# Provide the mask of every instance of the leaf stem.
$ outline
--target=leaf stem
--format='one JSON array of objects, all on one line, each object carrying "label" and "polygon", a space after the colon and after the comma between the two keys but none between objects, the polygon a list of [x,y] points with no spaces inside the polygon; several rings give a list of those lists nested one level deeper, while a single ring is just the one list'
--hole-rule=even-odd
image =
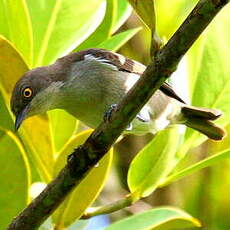
[{"label": "leaf stem", "polygon": [[135,201],[131,195],[132,194],[129,194],[123,199],[116,201],[115,202],[104,206],[96,207],[91,208],[87,209],[83,216],[80,218],[85,219],[86,219],[90,218],[94,216],[105,214],[108,214],[119,210],[129,206],[133,204]]}]

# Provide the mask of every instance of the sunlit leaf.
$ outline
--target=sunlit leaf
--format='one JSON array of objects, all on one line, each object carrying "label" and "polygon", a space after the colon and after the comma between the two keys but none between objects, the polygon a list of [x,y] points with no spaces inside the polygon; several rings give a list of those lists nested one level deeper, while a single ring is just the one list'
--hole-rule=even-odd
[{"label": "sunlit leaf", "polygon": [[[36,116],[24,121],[19,131],[23,139],[24,144],[26,145],[28,150],[32,155],[33,159],[36,163],[36,166],[43,177],[47,181],[51,180],[51,176],[53,161],[53,152],[51,144],[50,129],[47,116],[43,115],[44,116]],[[17,52],[12,45],[6,40],[0,37],[0,89],[4,98],[5,103],[9,110],[9,103],[11,94],[14,86],[16,82],[28,69],[25,63]],[[0,118],[5,120],[13,118],[7,117],[9,118]],[[5,114],[9,115],[9,112],[5,112]],[[12,123],[11,125],[10,125],[13,130]]]},{"label": "sunlit leaf", "polygon": [[195,5],[198,0],[189,0],[191,1],[183,0],[176,0],[172,1],[164,0],[155,0],[156,11],[157,25],[157,30],[160,36],[169,39],[176,30],[187,16]]},{"label": "sunlit leaf", "polygon": [[173,128],[169,128],[169,129],[159,132],[148,145],[143,148],[137,155],[132,162],[129,169],[128,174],[128,184],[131,191],[138,198],[147,196],[154,191],[155,188],[157,187],[161,180],[165,178],[170,171],[173,163],[173,158],[175,154],[178,144],[179,139],[179,135],[178,130]]},{"label": "sunlit leaf", "polygon": [[108,49],[108,50],[115,51],[117,50],[123,45],[137,33],[142,28],[134,28],[136,29],[131,29],[120,33],[113,36],[109,38],[95,47],[99,48]]},{"label": "sunlit leaf", "polygon": [[171,175],[163,181],[162,185],[165,185],[177,180],[178,180],[197,171],[210,166],[219,162],[225,159],[230,158],[230,148],[228,149],[223,151],[215,154],[200,161],[190,166],[179,171],[174,174]]},{"label": "sunlit leaf", "polygon": [[1,189],[0,204],[0,229],[5,229],[15,215],[16,215],[25,207],[28,202],[28,190],[30,183],[30,170],[27,158],[24,150],[20,142],[14,134],[0,129],[0,165],[1,169],[0,178]]},{"label": "sunlit leaf", "polygon": [[192,227],[200,227],[201,225],[198,220],[194,218],[185,212],[181,210],[175,208],[169,207],[160,207],[162,208],[157,208],[140,213],[124,219],[115,223],[104,229],[105,230],[118,230],[122,229],[129,230],[147,230],[151,229],[158,230],[163,230],[182,229]]},{"label": "sunlit leaf", "polygon": [[5,98],[7,104],[9,107],[9,102],[12,91],[13,88],[16,82],[22,74],[23,75],[27,70],[28,72],[28,68],[27,66],[20,55],[15,49],[11,43],[4,38],[0,36],[0,84],[1,90]]},{"label": "sunlit leaf", "polygon": [[210,29],[206,35],[204,43],[203,52],[199,70],[197,74],[192,100],[192,104],[196,106],[201,106],[211,108],[216,108],[221,110],[224,112],[224,116],[220,121],[221,124],[226,125],[229,123],[230,111],[230,102],[228,96],[226,96],[230,94],[230,69],[225,67],[229,64],[228,58],[229,58],[230,49],[229,45],[230,39],[230,32],[226,28],[230,22],[229,16],[230,8],[226,8],[224,12],[216,18],[215,22],[211,25]]},{"label": "sunlit leaf", "polygon": [[138,0],[129,0],[129,2],[132,6],[133,8],[146,25],[152,30],[155,30],[156,19],[155,18],[155,13],[154,0],[144,0],[146,1]]},{"label": "sunlit leaf", "polygon": [[30,18],[28,12],[27,6],[25,2],[25,0],[1,0],[0,3],[0,35],[2,35],[12,42],[17,49],[23,57],[26,63],[30,66],[32,62],[33,48],[33,38]]},{"label": "sunlit leaf", "polygon": [[72,116],[65,111],[63,110],[52,110],[48,112],[49,119],[51,127],[51,131],[53,140],[54,149],[55,153],[57,153],[69,139],[74,133],[77,128],[78,124],[78,122],[75,117]]},{"label": "sunlit leaf", "polygon": [[105,9],[105,0],[84,0],[86,1],[78,0],[70,0],[66,1],[60,0],[53,0],[45,1],[41,0],[31,1],[27,0],[28,7],[32,22],[34,42],[34,62],[33,66],[38,66],[48,64],[54,62],[58,57],[66,55],[88,37],[96,28],[100,23],[103,17]]},{"label": "sunlit leaf", "polygon": [[[92,204],[99,194],[104,184],[108,174],[111,165],[113,153],[111,149],[99,162],[98,166],[92,169],[88,175],[85,178],[75,189],[61,206],[55,213],[53,216],[53,220],[57,226],[68,226],[74,222],[77,219],[81,217],[87,207]],[[58,158],[55,165],[55,174],[63,167],[66,162],[67,157],[73,150],[73,149],[80,145],[85,141],[92,131],[88,130],[81,133],[76,136],[69,141],[63,149]]]},{"label": "sunlit leaf", "polygon": [[79,46],[78,46],[76,50],[82,50],[88,48],[93,48],[97,45],[101,43],[103,41],[109,38],[111,34],[112,27],[114,23],[117,11],[117,0],[107,0],[106,3],[106,11],[102,22],[94,32]]},{"label": "sunlit leaf", "polygon": [[[229,124],[230,110],[230,102],[228,96],[230,93],[230,78],[229,80],[230,71],[228,67],[227,69],[230,50],[229,44],[230,40],[230,32],[226,28],[230,22],[229,16],[230,8],[226,7],[217,17],[208,29],[200,45],[188,54],[190,55],[189,61],[190,69],[196,67],[196,70],[191,72],[192,73],[191,78],[192,105],[196,106],[219,109],[225,114],[216,121],[223,126]],[[186,134],[186,141],[192,143],[194,147],[208,138],[203,135],[197,135],[195,131],[189,129]],[[200,63],[196,63],[198,59]],[[192,141],[189,141],[191,137]]]},{"label": "sunlit leaf", "polygon": [[112,33],[114,33],[121,27],[131,14],[132,10],[132,8],[129,4],[128,1],[121,0],[117,0],[117,11],[115,17],[115,18],[112,29]]}]

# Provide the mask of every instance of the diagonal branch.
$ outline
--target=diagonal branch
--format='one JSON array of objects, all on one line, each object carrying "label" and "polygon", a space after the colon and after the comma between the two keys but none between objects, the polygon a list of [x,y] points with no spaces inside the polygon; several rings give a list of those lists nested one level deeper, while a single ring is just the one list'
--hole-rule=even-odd
[{"label": "diagonal branch", "polygon": [[81,182],[89,171],[106,153],[122,132],[128,125],[152,95],[172,73],[176,68],[181,58],[187,51],[202,32],[224,5],[225,6],[230,0],[200,0],[196,6],[185,21],[168,42],[157,54],[153,63],[150,64],[140,79],[121,102],[118,106],[117,111],[113,114],[110,122],[103,123],[98,127],[81,147],[75,150],[73,155],[69,159],[68,163],[59,174],[36,199],[15,218],[9,226],[7,230],[28,230],[37,229],[42,222],[51,215],[53,211],[57,208],[69,193],[73,190],[75,186]]}]

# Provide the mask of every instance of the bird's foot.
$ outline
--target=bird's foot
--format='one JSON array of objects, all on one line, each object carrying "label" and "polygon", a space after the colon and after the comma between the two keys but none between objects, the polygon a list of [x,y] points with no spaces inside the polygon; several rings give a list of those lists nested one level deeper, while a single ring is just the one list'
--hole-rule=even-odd
[{"label": "bird's foot", "polygon": [[74,152],[68,155],[67,158],[67,162],[69,162],[74,161],[72,160],[76,158],[76,151],[75,153],[76,149],[74,149]]},{"label": "bird's foot", "polygon": [[132,131],[133,127],[132,123],[131,123],[127,126],[126,131]]},{"label": "bird's foot", "polygon": [[113,104],[109,106],[111,107],[105,112],[103,119],[105,122],[109,122],[111,120],[112,114],[116,111],[117,107],[117,104]]}]

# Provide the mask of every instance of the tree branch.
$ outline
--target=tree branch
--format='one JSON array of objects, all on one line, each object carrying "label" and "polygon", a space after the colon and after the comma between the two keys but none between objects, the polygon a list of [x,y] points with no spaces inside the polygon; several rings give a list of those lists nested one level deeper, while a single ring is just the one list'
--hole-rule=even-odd
[{"label": "tree branch", "polygon": [[49,217],[65,198],[86,175],[89,171],[106,153],[122,132],[134,118],[139,111],[154,93],[171,74],[176,68],[181,58],[187,51],[202,32],[224,5],[225,6],[230,0],[200,0],[196,6],[185,21],[168,42],[157,54],[153,63],[150,64],[140,79],[124,98],[118,106],[117,110],[112,116],[111,121],[102,123],[92,134],[83,145],[74,151],[67,164],[59,174],[35,200],[16,217],[8,227],[8,230],[28,230],[37,229],[44,220]]}]

